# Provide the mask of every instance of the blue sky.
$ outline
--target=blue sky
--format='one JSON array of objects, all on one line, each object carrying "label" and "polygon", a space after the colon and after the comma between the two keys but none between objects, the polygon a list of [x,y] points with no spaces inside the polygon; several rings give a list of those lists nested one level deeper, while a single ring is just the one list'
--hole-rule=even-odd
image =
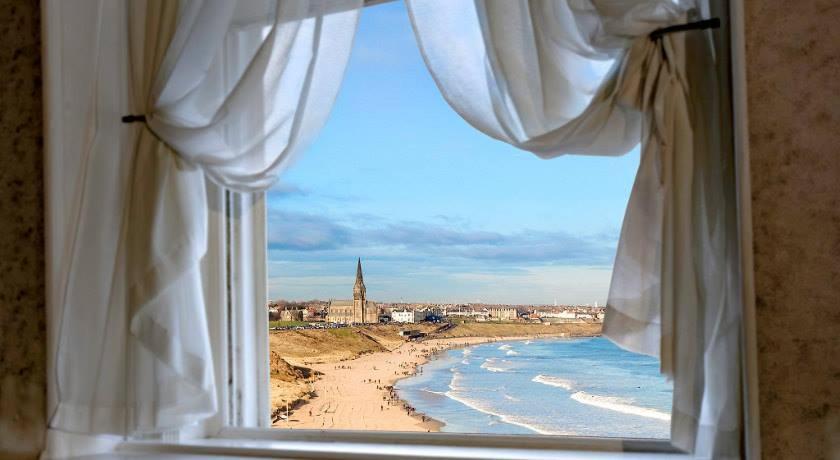
[{"label": "blue sky", "polygon": [[446,104],[422,61],[402,2],[393,2],[364,9],[344,83],[330,118],[321,134],[268,193],[269,297],[273,299],[350,298],[357,257],[362,257],[369,299],[379,301],[417,301],[527,303],[605,303],[620,225],[638,163],[638,150],[623,157],[564,156],[546,161],[486,136],[466,123]]}]

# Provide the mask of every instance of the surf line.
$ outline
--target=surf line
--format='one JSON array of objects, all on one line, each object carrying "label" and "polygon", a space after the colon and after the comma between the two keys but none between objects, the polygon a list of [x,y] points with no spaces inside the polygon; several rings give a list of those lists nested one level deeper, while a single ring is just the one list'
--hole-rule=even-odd
[{"label": "surf line", "polygon": [[594,395],[579,391],[572,394],[570,398],[580,403],[617,412],[644,417],[670,422],[671,418],[670,414],[653,409],[636,406],[616,401],[617,398],[607,397]]}]

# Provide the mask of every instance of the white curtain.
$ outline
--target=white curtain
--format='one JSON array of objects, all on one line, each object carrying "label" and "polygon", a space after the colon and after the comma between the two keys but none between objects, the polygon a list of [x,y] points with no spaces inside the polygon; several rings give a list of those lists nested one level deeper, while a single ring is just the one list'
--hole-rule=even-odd
[{"label": "white curtain", "polygon": [[[206,248],[205,177],[236,190],[251,191],[267,187],[324,123],[344,72],[362,0],[251,0],[245,1],[69,0],[48,3],[66,14],[61,33],[80,39],[62,43],[63,73],[91,78],[68,80],[58,136],[73,180],[62,201],[66,206],[52,228],[61,230],[58,260],[50,270],[57,309],[54,405],[50,428],[79,433],[118,433],[160,431],[183,426],[214,413],[215,392],[198,264]],[[651,30],[691,19],[689,3],[666,0],[492,1],[408,0],[409,8],[422,53],[445,98],[466,120],[488,135],[547,158],[563,154],[620,155],[642,142],[642,158],[624,222],[609,299],[605,335],[628,349],[661,357],[663,371],[675,381],[672,439],[681,448],[717,458],[739,455],[738,316],[735,300],[732,200],[726,188],[730,178],[715,127],[716,99],[706,32],[675,33],[655,42],[646,37]],[[146,116],[147,124],[121,124],[118,118],[128,113]]]},{"label": "white curtain", "polygon": [[[92,48],[62,43],[61,55],[71,74],[73,59],[92,64],[90,90],[77,98],[87,112],[62,117],[76,129],[60,133],[75,149],[67,153],[78,160],[76,185],[65,201],[70,209],[63,227],[70,233],[61,237],[61,264],[55,271],[59,323],[55,354],[56,386],[50,428],[79,434],[157,432],[178,428],[210,416],[216,411],[216,395],[199,264],[207,245],[205,177],[234,190],[249,191],[265,189],[323,125],[334,102],[348,59],[363,0],[251,0],[247,1],[77,0],[68,4],[52,4],[72,25],[88,29],[61,32],[88,38]],[[121,124],[119,120],[125,114],[145,115],[146,123]],[[78,79],[68,93],[83,87]]]},{"label": "white curtain", "polygon": [[647,36],[655,29],[696,19],[693,2],[665,0],[487,0],[465,1],[406,0],[423,57],[445,99],[469,123],[490,136],[548,159],[564,154],[623,155],[641,142],[641,160],[622,227],[608,301],[603,334],[625,349],[660,357],[662,372],[674,381],[672,443],[700,457],[735,458],[740,456],[739,316],[736,302],[734,224],[732,217],[731,170],[720,148],[714,64],[708,32],[683,32],[652,40]]}]

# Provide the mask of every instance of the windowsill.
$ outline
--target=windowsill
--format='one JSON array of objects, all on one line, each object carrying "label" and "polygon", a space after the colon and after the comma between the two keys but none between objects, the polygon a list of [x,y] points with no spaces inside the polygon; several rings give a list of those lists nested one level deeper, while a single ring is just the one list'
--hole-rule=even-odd
[{"label": "windowsill", "polygon": [[171,455],[199,455],[204,456],[211,455],[231,457],[257,457],[319,459],[475,459],[558,460],[567,459],[596,460],[607,459],[638,460],[655,458],[660,459],[676,459],[685,460],[686,456],[682,454],[658,453],[607,452],[578,450],[532,449],[412,445],[397,445],[339,442],[287,441],[215,439],[203,439],[172,444],[144,441],[127,443],[121,446],[116,453],[111,456],[96,458],[137,458],[126,454],[142,454],[142,458],[178,458]]},{"label": "windowsill", "polygon": [[[291,432],[283,430],[239,429],[225,431],[217,438],[189,440],[173,443],[150,441],[125,442],[112,455],[95,458],[110,459],[135,458],[188,458],[192,455],[205,456],[340,459],[515,459],[519,460],[578,459],[687,459],[686,455],[670,451],[668,442],[656,441],[580,438],[501,437],[448,434],[430,436],[425,433],[393,433],[333,432],[295,430]],[[527,449],[520,446],[527,443]],[[491,443],[497,446],[488,447]]]}]

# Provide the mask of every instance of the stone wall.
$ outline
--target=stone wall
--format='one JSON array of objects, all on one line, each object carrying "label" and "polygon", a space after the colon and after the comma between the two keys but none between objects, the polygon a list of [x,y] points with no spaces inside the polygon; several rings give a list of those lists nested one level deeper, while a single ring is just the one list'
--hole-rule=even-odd
[{"label": "stone wall", "polygon": [[45,383],[45,334],[44,246],[43,155],[40,52],[40,13],[38,0],[0,0],[0,134],[0,456],[35,456],[40,448],[44,436],[46,390]]},{"label": "stone wall", "polygon": [[840,27],[840,1],[745,1],[749,116],[759,368],[762,449],[766,458],[840,458],[840,325]]}]

